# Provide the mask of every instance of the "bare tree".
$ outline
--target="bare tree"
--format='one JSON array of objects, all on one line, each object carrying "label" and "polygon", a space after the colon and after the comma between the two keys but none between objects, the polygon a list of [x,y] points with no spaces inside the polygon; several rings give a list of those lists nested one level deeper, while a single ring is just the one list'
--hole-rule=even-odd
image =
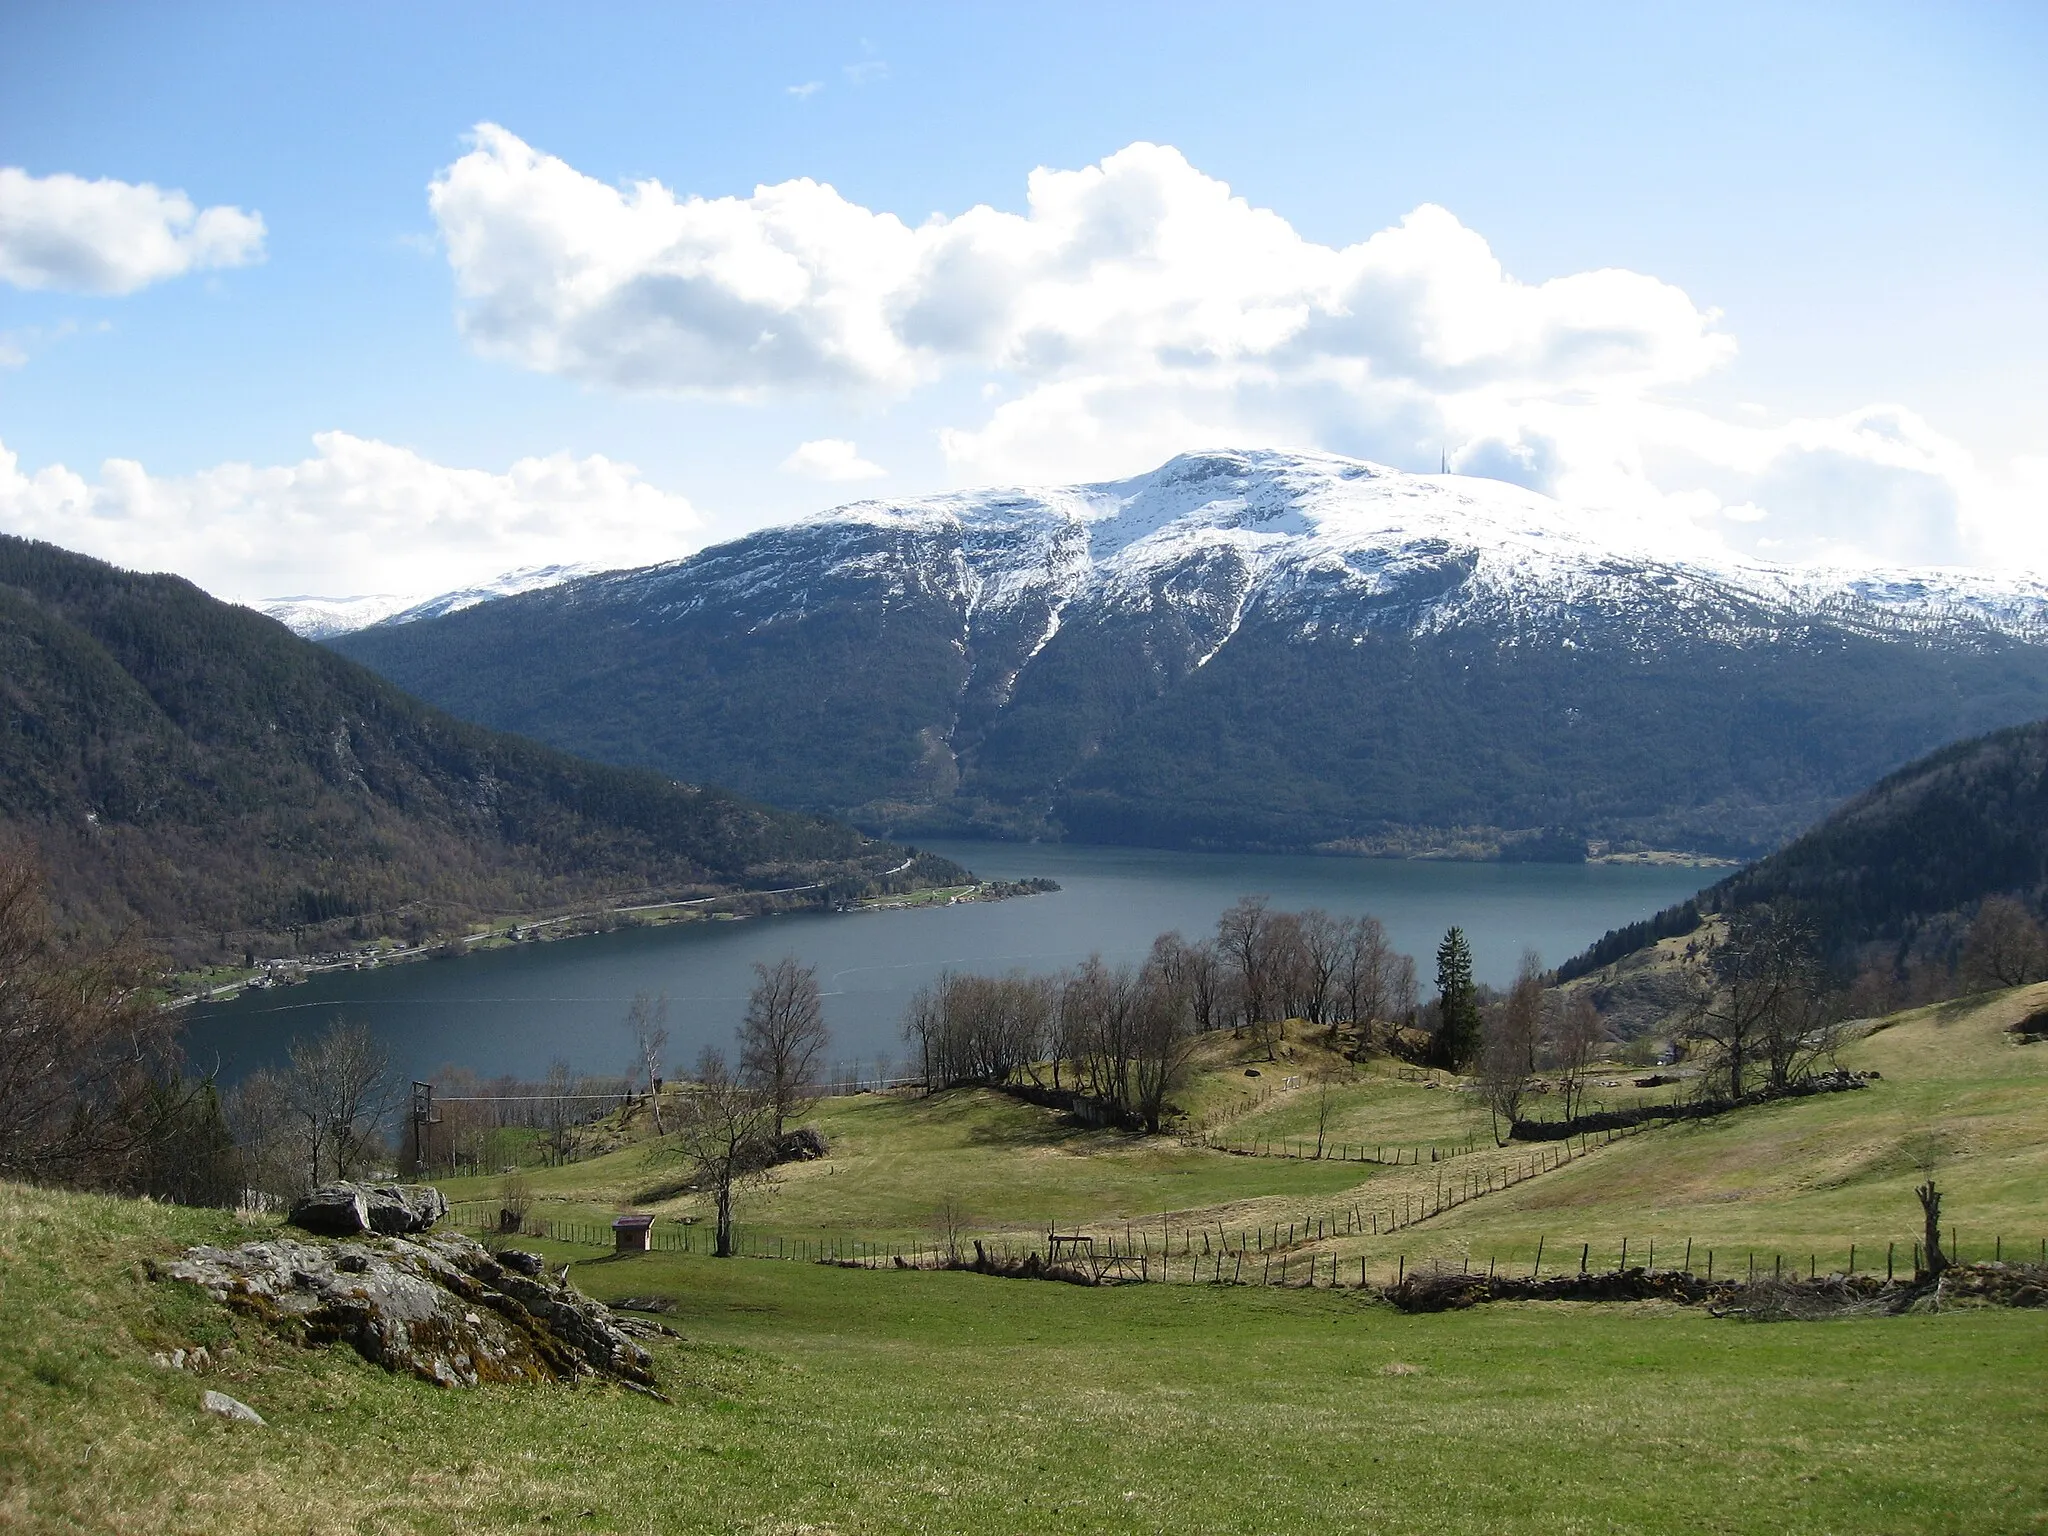
[{"label": "bare tree", "polygon": [[500,1215],[499,1230],[503,1232],[525,1233],[534,1200],[532,1184],[524,1169],[515,1166],[501,1177],[499,1189]]},{"label": "bare tree", "polygon": [[545,1097],[541,1106],[541,1123],[552,1160],[557,1165],[567,1162],[571,1128],[581,1119],[574,1096],[580,1087],[567,1061],[558,1057],[550,1065],[544,1086]]},{"label": "bare tree", "polygon": [[1218,918],[1216,947],[1234,971],[1243,1020],[1257,1030],[1270,1012],[1272,914],[1268,911],[1268,897],[1245,895]]},{"label": "bare tree", "polygon": [[1327,1133],[1337,1106],[1335,1091],[1339,1079],[1328,1069],[1316,1072],[1316,1159],[1324,1157]]},{"label": "bare tree", "polygon": [[126,940],[97,946],[67,943],[57,934],[46,904],[44,870],[30,855],[0,850],[0,1176],[116,1187],[147,1149],[171,1107],[157,1089],[175,1078],[174,1021],[141,996],[154,967]]},{"label": "bare tree", "polygon": [[[1375,1023],[1392,1018],[1396,1008],[1394,993],[1399,974],[1397,962],[1405,958],[1395,953],[1379,920],[1369,914],[1347,919],[1341,930],[1341,950],[1336,980],[1339,999],[1337,1012],[1356,1029],[1356,1052],[1362,1055],[1372,1045]],[[1408,968],[1409,985],[1412,990],[1412,961]]]},{"label": "bare tree", "polygon": [[1831,1053],[1836,1043],[1826,1010],[1827,982],[1810,930],[1768,907],[1735,915],[1727,934],[1705,950],[1707,988],[1682,1025],[1682,1037],[1695,1048],[1705,1048],[1721,1075],[1726,1098],[1742,1099],[1754,1069],[1763,1067],[1769,1088],[1782,1090]]},{"label": "bare tree", "polygon": [[1319,908],[1309,908],[1298,915],[1297,936],[1299,1011],[1310,1025],[1326,1028],[1329,1043],[1336,1040],[1338,979],[1348,946],[1351,926]]},{"label": "bare tree", "polygon": [[385,1052],[362,1023],[343,1019],[319,1036],[294,1043],[289,1054],[289,1066],[282,1078],[283,1099],[293,1122],[310,1185],[319,1185],[331,1169],[333,1178],[346,1181],[363,1172],[376,1150],[379,1130],[396,1105],[395,1092]]},{"label": "bare tree", "polygon": [[244,1190],[265,1199],[284,1199],[299,1189],[305,1163],[293,1133],[292,1114],[279,1077],[268,1069],[258,1069],[233,1086],[224,1097],[223,1111],[242,1160]]},{"label": "bare tree", "polygon": [[1963,980],[1970,991],[2011,987],[2042,979],[2048,972],[2048,940],[2040,924],[2022,903],[2008,896],[1996,895],[1985,898],[1967,931],[1962,956]]},{"label": "bare tree", "polygon": [[636,994],[629,1007],[625,1024],[634,1041],[632,1068],[643,1073],[647,1082],[652,1114],[657,1135],[665,1134],[661,1108],[661,1089],[668,1036],[666,1026],[668,1000],[665,993],[655,999],[643,992]]},{"label": "bare tree", "polygon": [[1159,1133],[1168,1096],[1185,1081],[1198,1038],[1194,1025],[1190,984],[1185,967],[1178,963],[1186,951],[1171,934],[1155,944],[1152,958],[1138,976],[1129,1031],[1131,1098],[1127,1106],[1153,1135]]},{"label": "bare tree", "polygon": [[1205,941],[1184,947],[1181,966],[1188,990],[1193,1026],[1197,1034],[1206,1034],[1222,1027],[1229,1015],[1229,975],[1212,942]]},{"label": "bare tree", "polygon": [[821,997],[815,967],[800,964],[793,956],[785,956],[772,966],[755,963],[756,980],[740,1030],[740,1072],[745,1080],[768,1095],[772,1110],[774,1137],[779,1140],[788,1121],[801,1116],[813,1101],[819,1059],[830,1038],[822,1017]]},{"label": "bare tree", "polygon": [[1580,994],[1570,998],[1557,1017],[1552,1046],[1559,1077],[1565,1120],[1570,1121],[1579,1112],[1589,1069],[1604,1038],[1600,1015],[1588,997]]},{"label": "bare tree", "polygon": [[697,1183],[713,1198],[715,1213],[715,1257],[732,1256],[732,1224],[737,1191],[749,1180],[766,1176],[768,1133],[773,1121],[773,1106],[767,1094],[735,1077],[721,1052],[707,1048],[698,1061],[695,1083],[687,1097],[676,1138],[675,1148],[691,1167]]},{"label": "bare tree", "polygon": [[1515,980],[1506,996],[1499,1001],[1500,1025],[1510,1046],[1519,1051],[1524,1077],[1535,1071],[1537,1051],[1541,1041],[1545,1004],[1545,970],[1540,956],[1535,950],[1524,950]]},{"label": "bare tree", "polygon": [[1496,1145],[1504,1145],[1520,1116],[1530,1074],[1530,1047],[1512,994],[1485,1009],[1478,1063],[1479,1088],[1490,1115]]},{"label": "bare tree", "polygon": [[1032,1071],[1047,1047],[1048,1033],[1056,1036],[1051,1046],[1056,1082],[1061,1059],[1079,1055],[1083,1043],[1069,1035],[1076,1018],[1055,1012],[1055,982],[1014,972],[999,978],[947,972],[914,996],[905,1016],[905,1037],[918,1048],[928,1089],[963,1083],[1005,1084],[1021,1072]]},{"label": "bare tree", "polygon": [[961,1261],[963,1240],[973,1222],[962,1201],[956,1196],[948,1194],[933,1211],[931,1224],[936,1243],[949,1265]]}]

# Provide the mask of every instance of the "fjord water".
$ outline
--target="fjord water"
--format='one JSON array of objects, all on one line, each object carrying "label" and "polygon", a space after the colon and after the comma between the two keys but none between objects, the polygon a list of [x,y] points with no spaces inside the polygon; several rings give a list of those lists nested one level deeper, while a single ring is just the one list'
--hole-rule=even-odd
[{"label": "fjord water", "polygon": [[1505,864],[1198,853],[1074,845],[977,843],[928,844],[987,878],[1049,877],[1060,892],[993,903],[847,914],[801,914],[641,929],[367,971],[322,974],[303,984],[193,1008],[187,1043],[191,1068],[229,1080],[283,1058],[293,1040],[345,1017],[362,1021],[385,1043],[397,1073],[421,1077],[448,1063],[493,1075],[539,1076],[557,1056],[586,1072],[618,1072],[629,1054],[622,1018],[636,992],[668,995],[672,1060],[685,1067],[704,1044],[729,1047],[752,980],[751,965],[791,953],[818,969],[835,1060],[874,1073],[878,1059],[901,1055],[900,1023],[910,994],[944,970],[1054,969],[1099,952],[1109,962],[1140,959],[1158,933],[1174,928],[1191,938],[1212,932],[1217,916],[1243,893],[1267,894],[1276,906],[1378,915],[1398,947],[1414,956],[1426,993],[1437,941],[1454,922],[1466,929],[1480,980],[1504,984],[1528,947],[1555,963],[1607,931],[1689,896],[1713,877],[1695,868]]}]

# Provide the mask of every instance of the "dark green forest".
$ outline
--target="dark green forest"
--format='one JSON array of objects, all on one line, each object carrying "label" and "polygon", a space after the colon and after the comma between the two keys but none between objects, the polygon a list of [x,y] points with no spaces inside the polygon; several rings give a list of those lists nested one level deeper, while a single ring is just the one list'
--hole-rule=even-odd
[{"label": "dark green forest", "polygon": [[676,896],[826,882],[832,895],[881,887],[908,852],[816,815],[785,812],[658,772],[585,762],[553,748],[461,721],[415,700],[363,667],[175,577],[132,574],[45,544],[0,537],[0,834],[30,846],[49,869],[62,918],[79,929],[132,929],[191,963],[393,933],[416,939],[480,914],[518,914],[650,894]]},{"label": "dark green forest", "polygon": [[1890,951],[1902,967],[1942,945],[1953,946],[1966,920],[1988,896],[2010,895],[2038,911],[2048,890],[2048,720],[1953,743],[1885,777],[1783,849],[1723,879],[1689,902],[1607,936],[1559,970],[1566,980],[1669,936],[1692,931],[1703,913],[1731,914],[1767,904],[1809,926],[1837,967],[1849,968],[1875,948]]}]

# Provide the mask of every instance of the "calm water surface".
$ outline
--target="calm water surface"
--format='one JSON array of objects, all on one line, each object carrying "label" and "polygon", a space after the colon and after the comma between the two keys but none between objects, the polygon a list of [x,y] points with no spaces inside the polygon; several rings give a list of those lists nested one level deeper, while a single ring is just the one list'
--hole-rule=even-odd
[{"label": "calm water surface", "polygon": [[191,1066],[231,1079],[284,1056],[294,1038],[344,1016],[364,1022],[387,1044],[396,1072],[422,1077],[445,1064],[538,1077],[557,1056],[583,1071],[619,1072],[629,1053],[622,1017],[635,993],[668,994],[672,1059],[685,1066],[705,1043],[729,1046],[752,980],[752,964],[792,953],[819,970],[835,1061],[864,1064],[901,1053],[900,1024],[910,993],[945,969],[1057,969],[1097,951],[1110,961],[1139,959],[1162,930],[1207,935],[1221,912],[1244,893],[1266,893],[1279,907],[1321,906],[1340,914],[1375,913],[1428,982],[1436,944],[1449,924],[1465,927],[1482,981],[1508,981],[1525,947],[1559,961],[1607,931],[1692,894],[1712,877],[1706,871],[1633,867],[1521,865],[1190,853],[1066,845],[928,844],[987,878],[1051,877],[1064,887],[1056,894],[943,908],[836,915],[806,914],[629,931],[363,972],[341,973],[192,1010],[188,1043]]}]

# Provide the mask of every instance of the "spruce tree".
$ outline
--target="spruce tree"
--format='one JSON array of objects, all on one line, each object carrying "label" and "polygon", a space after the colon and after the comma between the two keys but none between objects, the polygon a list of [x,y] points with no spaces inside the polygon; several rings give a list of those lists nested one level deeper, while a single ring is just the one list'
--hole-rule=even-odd
[{"label": "spruce tree", "polygon": [[1440,997],[1438,1027],[1432,1043],[1432,1064],[1453,1071],[1461,1071],[1477,1052],[1482,1028],[1469,948],[1461,928],[1454,925],[1448,930],[1437,951],[1437,986]]}]

